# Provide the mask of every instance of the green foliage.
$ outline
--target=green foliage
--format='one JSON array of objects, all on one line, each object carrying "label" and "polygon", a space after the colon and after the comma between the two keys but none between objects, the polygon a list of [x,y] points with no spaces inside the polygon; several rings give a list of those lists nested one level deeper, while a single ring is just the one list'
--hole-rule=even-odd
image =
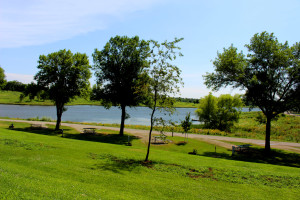
[{"label": "green foliage", "polygon": [[284,44],[278,42],[273,33],[262,32],[254,35],[251,39],[250,44],[245,45],[249,52],[247,58],[242,52],[238,53],[236,48],[231,45],[228,49],[224,49],[223,53],[218,53],[216,58],[213,63],[215,67],[215,73],[208,73],[204,76],[206,85],[216,90],[222,87],[230,85],[236,88],[246,89],[245,97],[247,104],[259,107],[265,115],[267,119],[266,124],[266,143],[265,147],[266,151],[270,151],[271,120],[279,114],[289,110],[299,108],[300,102],[300,43],[296,43],[290,47],[286,41]]},{"label": "green foliage", "polygon": [[6,77],[4,71],[4,70],[0,65],[0,90],[4,88],[6,84],[6,78],[5,80]]},{"label": "green foliage", "polygon": [[14,80],[15,81],[8,81],[4,87],[3,90],[16,91],[23,92],[25,90],[26,84],[24,84],[18,81]]},{"label": "green foliage", "polygon": [[[29,96],[30,101],[34,100],[35,97],[39,97],[41,96],[39,95],[43,89],[48,89],[46,88],[42,88],[44,87],[40,86],[33,82],[30,82],[32,83],[26,85],[24,90],[23,93],[23,97],[24,95],[23,99],[27,96]],[[20,100],[22,99],[20,95]],[[40,98],[38,98],[39,101]]]},{"label": "green foliage", "polygon": [[[255,120],[261,124],[266,124],[267,123],[267,119],[265,115],[263,114],[265,113],[259,112],[258,111],[256,118],[255,116]],[[271,120],[273,121],[277,121],[279,117],[279,115],[277,115]]]},{"label": "green foliage", "polygon": [[36,74],[34,78],[38,81],[38,86],[46,88],[47,96],[55,103],[57,110],[57,121],[56,130],[58,130],[60,125],[62,113],[65,111],[64,105],[69,102],[77,96],[84,96],[88,94],[90,84],[89,80],[91,76],[90,67],[88,58],[86,54],[77,53],[73,54],[70,50],[66,51],[65,49],[57,52],[51,53],[47,55],[40,55],[38,63],[39,63],[38,68],[40,71]]},{"label": "green foliage", "polygon": [[176,97],[175,100],[176,98],[176,102],[183,102],[197,104],[199,103],[199,99],[192,98],[188,98]]},{"label": "green foliage", "polygon": [[190,113],[188,113],[185,118],[186,119],[181,122],[181,126],[183,129],[184,133],[187,133],[191,128],[192,123],[190,117]]},{"label": "green foliage", "polygon": [[187,138],[188,140],[188,132],[191,128],[192,123],[190,117],[190,111],[186,116],[185,118],[186,119],[181,122],[181,126],[183,130],[185,135],[185,139]]},{"label": "green foliage", "polygon": [[217,97],[213,96],[210,92],[209,95],[200,100],[199,108],[196,110],[196,114],[199,116],[199,120],[204,123],[206,127],[213,128],[216,126],[217,119],[216,118],[218,109],[217,104]]},{"label": "green foliage", "polygon": [[102,99],[103,105],[108,108],[112,105],[115,106],[119,106],[122,110],[120,133],[120,135],[123,135],[124,124],[126,113],[126,106],[136,106],[143,102],[145,95],[145,90],[144,90],[147,78],[146,69],[148,66],[147,59],[149,55],[149,43],[143,40],[140,40],[138,36],[132,38],[116,36],[109,40],[101,51],[95,50],[93,55],[95,75],[97,79],[98,86],[93,88],[93,99]]},{"label": "green foliage", "polygon": [[240,109],[243,105],[242,101],[239,95],[232,96],[230,95],[220,95],[220,97],[214,97],[210,92],[210,94],[202,99],[201,100],[199,105],[199,109],[196,110],[196,114],[199,116],[199,120],[203,122],[204,122],[205,128],[218,129],[224,131],[224,130],[229,131],[233,126],[235,121],[237,123],[241,112]]}]

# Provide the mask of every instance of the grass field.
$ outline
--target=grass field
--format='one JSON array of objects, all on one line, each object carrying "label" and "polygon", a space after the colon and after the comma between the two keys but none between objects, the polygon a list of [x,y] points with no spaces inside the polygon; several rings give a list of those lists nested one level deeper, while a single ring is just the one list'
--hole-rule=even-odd
[{"label": "grass field", "polygon": [[[150,162],[146,163],[142,162],[146,153],[146,144],[136,138],[132,140],[133,146],[125,146],[127,136],[120,138],[112,131],[97,130],[101,134],[97,136],[85,136],[79,134],[74,130],[64,126],[65,138],[53,132],[53,128],[37,130],[29,128],[29,124],[23,123],[15,123],[15,130],[8,129],[9,122],[0,122],[0,199],[298,199],[300,190],[300,168],[284,166],[284,163],[265,164],[254,161],[238,161],[230,157],[230,152],[220,147],[215,151],[215,146],[191,139],[187,145],[180,145],[180,138],[167,138],[173,141],[167,145],[151,145]],[[191,155],[187,153],[197,148],[198,155]],[[299,157],[295,157],[291,162],[296,162]]]}]

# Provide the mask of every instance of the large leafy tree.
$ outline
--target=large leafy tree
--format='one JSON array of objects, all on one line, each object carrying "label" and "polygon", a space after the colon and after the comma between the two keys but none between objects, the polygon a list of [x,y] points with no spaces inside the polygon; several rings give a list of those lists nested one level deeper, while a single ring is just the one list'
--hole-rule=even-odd
[{"label": "large leafy tree", "polygon": [[95,75],[97,78],[97,82],[100,86],[93,88],[94,97],[101,99],[104,105],[108,108],[112,105],[115,106],[119,106],[122,112],[121,116],[120,135],[124,135],[124,128],[125,120],[128,116],[126,113],[126,106],[138,106],[144,100],[144,87],[147,77],[145,70],[148,66],[147,59],[149,55],[149,42],[142,40],[137,36],[130,38],[126,36],[116,36],[109,40],[101,51],[95,49],[93,56]]},{"label": "large leafy tree", "polygon": [[68,51],[64,49],[57,52],[51,53],[47,55],[40,55],[38,62],[38,66],[39,72],[35,75],[34,79],[37,81],[38,85],[47,88],[48,98],[53,101],[56,106],[57,116],[56,130],[58,130],[60,126],[62,113],[66,110],[64,106],[73,99],[78,96],[86,95],[90,85],[89,80],[91,76],[90,67],[88,58],[86,54],[77,53],[73,54],[69,49]]},{"label": "large leafy tree", "polygon": [[253,105],[259,107],[267,118],[266,125],[265,150],[268,154],[270,150],[271,120],[281,113],[292,109],[299,108],[300,102],[300,46],[299,42],[290,47],[287,42],[281,44],[276,38],[273,33],[262,32],[253,36],[249,44],[245,46],[249,52],[246,57],[242,52],[238,52],[236,48],[232,45],[222,53],[218,53],[216,58],[213,63],[215,68],[215,73],[209,73],[204,76],[206,85],[216,90],[222,87],[230,85],[236,88],[244,89],[246,92],[245,96],[247,101]]},{"label": "large leafy tree", "polygon": [[172,63],[178,55],[182,57],[182,54],[176,50],[180,50],[180,47],[176,46],[183,38],[179,39],[175,38],[175,40],[171,42],[166,41],[160,44],[156,41],[150,41],[151,45],[151,49],[150,68],[148,71],[149,76],[148,87],[148,98],[146,103],[152,111],[150,121],[151,124],[149,134],[149,138],[146,157],[144,161],[148,161],[150,150],[151,139],[154,122],[156,122],[155,113],[158,109],[164,111],[168,111],[172,113],[173,110],[174,98],[171,97],[179,92],[179,87],[182,83],[182,80],[180,76],[181,71],[176,65]]}]

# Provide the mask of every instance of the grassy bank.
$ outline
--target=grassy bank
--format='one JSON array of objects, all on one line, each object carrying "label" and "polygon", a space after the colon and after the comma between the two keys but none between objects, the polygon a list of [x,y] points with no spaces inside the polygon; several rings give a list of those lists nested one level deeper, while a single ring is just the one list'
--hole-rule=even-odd
[{"label": "grassy bank", "polygon": [[[49,100],[39,100],[35,98],[34,100],[30,100],[29,97],[27,97],[20,102],[20,99],[19,99],[21,92],[9,91],[0,91],[0,104],[5,104],[24,105],[38,105],[45,106],[54,105],[52,104],[54,103]],[[101,102],[99,101],[92,101],[84,98],[78,97],[66,105],[101,105]],[[197,104],[184,102],[176,102],[175,105],[175,107],[185,107],[190,108],[188,107],[195,108],[197,107]]]},{"label": "grassy bank", "polygon": [[[219,147],[214,155],[215,146],[192,140],[186,145],[176,145],[178,138],[172,144],[152,146],[150,157],[152,162],[143,163],[146,152],[146,145],[138,139],[133,139],[133,146],[125,146],[122,138],[115,137],[113,132],[99,131],[101,135],[94,137],[90,136],[86,137],[67,127],[63,127],[66,134],[66,138],[56,135],[51,129],[31,130],[28,124],[22,123],[15,123],[16,130],[7,129],[9,122],[0,122],[0,195],[2,199],[233,199],[297,199],[300,188],[300,168],[232,160],[234,159],[217,158],[223,154],[230,154]],[[196,147],[200,155],[190,155],[186,152],[189,151]]]}]

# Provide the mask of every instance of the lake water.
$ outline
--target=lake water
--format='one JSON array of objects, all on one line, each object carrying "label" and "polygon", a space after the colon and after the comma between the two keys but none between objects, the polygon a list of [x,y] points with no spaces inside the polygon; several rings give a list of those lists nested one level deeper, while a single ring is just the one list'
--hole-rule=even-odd
[{"label": "lake water", "polygon": [[[82,105],[77,105],[75,106],[66,106],[68,110],[64,112],[62,116],[62,121],[84,122],[88,122],[107,123],[111,124],[115,123],[120,124],[121,110],[117,107],[111,107],[110,109],[106,109],[102,106]],[[41,106],[19,105],[10,105],[0,104],[0,117],[20,118],[24,118],[23,119],[39,117],[40,118],[45,117],[49,117],[56,120],[56,110],[55,106]],[[130,108],[128,107],[126,111],[131,117],[125,121],[126,124],[143,125],[150,125],[150,118],[151,110],[146,107],[138,107]],[[176,121],[179,122],[184,119],[187,113],[190,112],[192,119],[197,119],[195,112],[196,108],[176,108],[176,111],[171,117],[160,112],[156,110],[156,117],[162,117],[167,120],[172,119],[172,121]],[[248,109],[243,109],[244,112],[248,111]]]}]

